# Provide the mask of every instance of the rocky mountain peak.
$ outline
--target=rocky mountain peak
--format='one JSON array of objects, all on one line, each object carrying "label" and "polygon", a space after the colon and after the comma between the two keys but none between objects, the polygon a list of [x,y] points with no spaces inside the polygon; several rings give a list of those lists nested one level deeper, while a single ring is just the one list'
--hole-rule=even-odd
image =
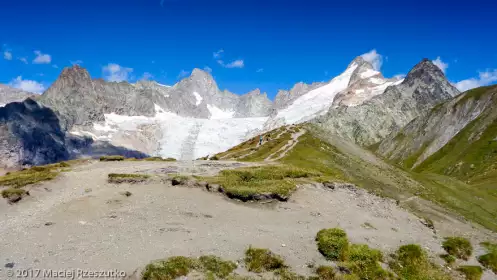
[{"label": "rocky mountain peak", "polygon": [[365,60],[361,56],[357,56],[348,66],[347,69],[348,69],[354,66],[360,67],[364,69],[373,69],[373,67],[371,63]]},{"label": "rocky mountain peak", "polygon": [[49,95],[56,94],[61,91],[65,88],[83,88],[87,90],[93,89],[92,80],[90,75],[88,71],[84,68],[78,65],[73,66],[64,68],[58,78],[44,94],[45,95]]},{"label": "rocky mountain peak", "polygon": [[438,92],[445,94],[449,94],[449,97],[456,96],[459,92],[447,79],[445,75],[431,60],[425,58],[410,70],[402,84],[403,86],[414,87],[422,86],[424,87],[428,86],[430,87],[437,86],[441,89]]}]

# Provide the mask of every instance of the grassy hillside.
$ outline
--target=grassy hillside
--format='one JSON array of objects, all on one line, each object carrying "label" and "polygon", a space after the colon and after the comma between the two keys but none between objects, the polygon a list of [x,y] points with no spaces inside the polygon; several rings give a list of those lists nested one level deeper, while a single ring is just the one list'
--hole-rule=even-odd
[{"label": "grassy hillside", "polygon": [[[497,178],[497,172],[489,173],[478,181],[480,186],[476,187],[465,182],[442,174],[435,174],[427,172],[418,173],[387,163],[376,157],[373,153],[353,144],[336,137],[328,135],[323,131],[311,125],[306,125],[299,129],[305,129],[306,133],[299,138],[297,144],[281,158],[278,162],[294,167],[317,171],[323,175],[317,179],[324,181],[327,180],[351,182],[378,195],[395,199],[403,206],[412,210],[422,216],[429,215],[412,203],[410,197],[417,196],[436,203],[488,228],[497,231],[497,199],[491,178]],[[249,149],[243,152],[252,156],[240,159],[253,161],[264,160],[274,149],[265,148],[256,151],[267,151],[255,153]],[[279,146],[287,140],[284,138],[274,137],[266,143],[267,147],[274,147]],[[238,152],[254,144],[249,141],[238,145]],[[285,127],[275,131],[269,132],[269,134],[275,136],[279,133],[285,134]],[[232,153],[237,151],[232,149]]]}]

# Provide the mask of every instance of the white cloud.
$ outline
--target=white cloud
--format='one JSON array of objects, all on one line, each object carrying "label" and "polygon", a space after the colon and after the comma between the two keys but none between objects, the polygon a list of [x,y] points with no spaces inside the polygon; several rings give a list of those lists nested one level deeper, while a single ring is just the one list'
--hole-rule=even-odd
[{"label": "white cloud", "polygon": [[70,64],[75,65],[80,65],[84,62],[81,60],[77,60],[75,61],[70,61]]},{"label": "white cloud", "polygon": [[442,61],[439,55],[435,60],[432,61],[434,65],[435,64],[443,73],[445,73],[447,68],[448,68],[449,64]]},{"label": "white cloud", "polygon": [[181,70],[177,77],[179,79],[183,78],[189,75],[190,73],[190,72],[183,70]]},{"label": "white cloud", "polygon": [[4,59],[8,60],[12,60],[12,53],[9,51],[4,51]]},{"label": "white cloud", "polygon": [[212,69],[210,67],[206,66],[204,67],[204,71],[209,72],[207,73],[212,73]]},{"label": "white cloud", "polygon": [[153,78],[154,77],[151,73],[147,72],[144,72],[141,78],[141,80],[149,80]]},{"label": "white cloud", "polygon": [[22,57],[18,58],[20,61],[26,64],[28,64],[28,62],[26,58],[25,57]]},{"label": "white cloud", "polygon": [[127,81],[131,78],[130,75],[133,71],[133,69],[131,68],[123,67],[117,64],[113,63],[109,63],[109,64],[103,67],[102,72],[103,70],[103,75],[106,80],[112,82],[116,82]]},{"label": "white cloud", "polygon": [[462,92],[471,89],[482,86],[485,86],[497,81],[497,69],[493,69],[495,70],[488,70],[484,72],[479,72],[479,77],[477,78],[472,78],[460,81],[454,84],[455,87]]},{"label": "white cloud", "polygon": [[225,52],[223,51],[225,50],[222,49],[218,50],[219,51],[213,53],[213,57],[216,59],[221,57],[223,55],[221,54]]},{"label": "white cloud", "polygon": [[37,93],[41,93],[45,90],[45,86],[42,84],[32,80],[24,80],[23,81],[22,76],[18,76],[18,77],[12,80],[9,84],[9,86],[25,91],[30,92]]},{"label": "white cloud", "polygon": [[216,61],[223,67],[228,68],[242,68],[246,65],[244,65],[244,60],[238,59],[240,60],[235,60],[227,64],[223,63],[225,62],[221,60]]},{"label": "white cloud", "polygon": [[398,74],[394,76],[394,78],[399,79],[404,79],[406,75],[407,74]]},{"label": "white cloud", "polygon": [[58,65],[54,65],[56,64],[52,65],[53,68],[58,69],[59,68]]},{"label": "white cloud", "polygon": [[265,71],[264,70],[263,68],[260,68],[256,70],[257,73],[261,73]]},{"label": "white cloud", "polygon": [[383,62],[383,58],[381,54],[377,53],[376,49],[374,49],[360,56],[362,57],[362,58],[372,64],[373,68],[378,71],[380,70]]},{"label": "white cloud", "polygon": [[34,64],[50,64],[51,62],[51,56],[48,54],[44,54],[37,50],[38,51],[34,51],[34,52],[36,55],[35,59],[33,61]]}]

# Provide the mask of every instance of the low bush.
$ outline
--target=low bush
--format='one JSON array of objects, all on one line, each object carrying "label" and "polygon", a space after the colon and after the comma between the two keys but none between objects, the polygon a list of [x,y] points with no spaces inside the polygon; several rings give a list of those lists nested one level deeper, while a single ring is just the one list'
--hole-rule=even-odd
[{"label": "low bush", "polygon": [[478,261],[485,267],[492,270],[493,272],[497,274],[497,244],[492,243],[488,242],[485,242],[481,244],[487,249],[487,254],[482,255],[478,257]]},{"label": "low bush", "polygon": [[472,245],[471,245],[470,241],[462,237],[446,237],[443,243],[442,242],[442,247],[445,249],[447,253],[460,259],[467,260],[471,256],[473,249]]},{"label": "low bush", "polygon": [[327,259],[335,261],[345,261],[348,256],[349,244],[348,240],[347,235],[342,229],[338,228],[333,228],[329,229],[323,229],[318,232],[316,238],[318,249]]},{"label": "low bush", "polygon": [[400,247],[392,257],[392,261],[390,263],[390,267],[402,280],[449,280],[452,278],[434,264],[430,263],[426,253],[419,245],[409,244]]},{"label": "low bush", "polygon": [[146,174],[125,174],[112,173],[108,174],[108,182],[110,183],[114,183],[118,184],[123,183],[139,183],[147,181],[151,176]]},{"label": "low bush", "polygon": [[171,257],[166,260],[156,261],[151,263],[146,266],[142,274],[142,280],[172,280],[182,276],[186,276],[192,270],[197,266],[196,260],[194,259],[181,256],[177,256],[175,257]]},{"label": "low bush", "polygon": [[268,271],[272,271],[285,268],[286,266],[283,259],[279,256],[267,249],[255,248],[250,247],[246,250],[245,255],[245,261],[248,272],[249,271],[257,273]]},{"label": "low bush", "polygon": [[110,156],[102,156],[100,157],[100,161],[124,161],[125,159],[125,157],[124,156],[112,155]]},{"label": "low bush", "polygon": [[229,261],[225,261],[220,258],[216,256],[208,255],[210,256],[202,256],[199,258],[199,262],[202,267],[204,271],[213,273],[215,275],[220,278],[224,278],[226,277],[234,271],[237,267],[237,265],[233,262]]}]

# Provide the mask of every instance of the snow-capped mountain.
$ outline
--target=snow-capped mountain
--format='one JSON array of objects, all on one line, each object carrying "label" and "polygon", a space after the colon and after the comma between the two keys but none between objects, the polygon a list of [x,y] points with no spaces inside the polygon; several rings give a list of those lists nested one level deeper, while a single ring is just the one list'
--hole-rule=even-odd
[{"label": "snow-capped mountain", "polygon": [[[404,80],[384,78],[370,63],[359,57],[351,62],[342,74],[325,83],[304,84],[299,82],[289,91],[280,91],[272,103],[266,94],[256,90],[243,95],[237,95],[225,90],[220,90],[212,76],[204,71],[195,68],[190,76],[171,86],[165,86],[152,81],[142,81],[132,84],[125,82],[107,82],[101,79],[92,79],[86,69],[76,66],[64,69],[59,77],[46,92],[35,98],[38,102],[52,109],[59,119],[61,129],[73,137],[88,138],[94,141],[108,143],[114,147],[122,147],[128,151],[138,151],[146,154],[181,159],[193,159],[223,151],[261,132],[287,124],[300,123],[318,118],[321,124],[327,123],[333,118],[351,127],[341,127],[333,122],[329,126],[333,132],[347,136],[354,127],[351,123],[356,123],[363,116],[364,126],[376,126],[375,118],[384,122],[382,115],[390,113],[381,109],[384,100],[399,100],[391,96],[408,96],[416,101],[409,106],[394,107],[404,110],[402,122],[409,121],[418,114],[420,103],[434,104],[456,94],[457,90],[450,85],[438,68],[434,70],[431,63],[422,62],[415,67]],[[381,127],[382,137],[399,126]],[[372,103],[377,109],[368,111]],[[348,113],[353,108],[360,113]],[[361,114],[365,109],[369,114]]]}]

